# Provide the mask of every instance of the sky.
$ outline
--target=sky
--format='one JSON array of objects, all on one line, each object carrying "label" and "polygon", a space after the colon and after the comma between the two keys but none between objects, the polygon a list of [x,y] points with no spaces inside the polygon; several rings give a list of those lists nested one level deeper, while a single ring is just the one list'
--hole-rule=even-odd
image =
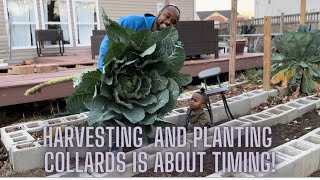
[{"label": "sky", "polygon": [[[196,0],[196,11],[202,11],[221,10],[231,10],[231,0]],[[254,15],[254,0],[238,0],[237,7],[238,13],[244,16],[248,16],[250,17]]]}]

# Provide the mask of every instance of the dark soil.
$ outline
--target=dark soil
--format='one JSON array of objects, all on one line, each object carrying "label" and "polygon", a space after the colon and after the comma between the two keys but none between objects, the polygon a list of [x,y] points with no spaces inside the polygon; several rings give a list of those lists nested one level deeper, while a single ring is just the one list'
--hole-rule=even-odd
[{"label": "dark soil", "polygon": [[[153,169],[149,169],[146,173],[141,173],[135,176],[138,177],[204,177],[214,173],[215,166],[212,157],[211,152],[239,152],[252,151],[259,152],[268,151],[268,150],[285,143],[291,140],[296,139],[319,127],[320,127],[320,117],[317,110],[312,112],[308,113],[290,123],[284,125],[280,124],[272,127],[272,146],[268,148],[246,148],[242,147],[226,148],[211,148],[206,150],[206,154],[204,158],[204,172],[200,172],[198,167],[196,172],[191,173],[187,172],[182,172],[162,173],[156,172],[155,173]],[[310,176],[314,177],[320,177],[320,171],[316,171]],[[221,162],[219,162],[219,167],[221,167]],[[199,164],[199,162],[196,163]]]},{"label": "dark soil", "polygon": [[66,104],[65,99],[59,99],[51,101],[46,101],[30,103],[15,105],[10,106],[0,107],[0,127],[3,127],[17,123],[29,121],[32,121],[40,119],[48,119],[54,117],[54,115],[58,115],[59,113],[67,111],[66,110]]}]

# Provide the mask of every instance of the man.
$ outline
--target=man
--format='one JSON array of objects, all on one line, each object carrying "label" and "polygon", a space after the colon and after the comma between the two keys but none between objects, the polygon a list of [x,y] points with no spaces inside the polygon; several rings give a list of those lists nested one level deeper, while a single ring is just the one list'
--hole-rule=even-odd
[{"label": "man", "polygon": [[[153,32],[156,31],[160,31],[169,26],[173,26],[176,25],[180,18],[180,10],[175,6],[171,5],[167,5],[159,12],[157,17],[151,14],[145,14],[144,16],[138,15],[132,15],[121,17],[118,22],[121,26],[125,28],[129,28],[137,32],[138,31],[143,30],[147,30],[147,29]],[[107,53],[109,41],[107,34],[100,45],[99,59],[98,60],[98,67],[101,72],[103,72],[103,60],[106,53]]]}]

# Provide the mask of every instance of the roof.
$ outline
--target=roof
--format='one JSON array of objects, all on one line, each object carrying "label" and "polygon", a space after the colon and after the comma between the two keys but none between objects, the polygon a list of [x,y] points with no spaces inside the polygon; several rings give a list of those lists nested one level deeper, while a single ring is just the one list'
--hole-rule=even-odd
[{"label": "roof", "polygon": [[231,18],[231,10],[222,10],[218,11],[198,11],[197,14],[201,20],[204,20],[211,15],[216,12],[229,19]]}]

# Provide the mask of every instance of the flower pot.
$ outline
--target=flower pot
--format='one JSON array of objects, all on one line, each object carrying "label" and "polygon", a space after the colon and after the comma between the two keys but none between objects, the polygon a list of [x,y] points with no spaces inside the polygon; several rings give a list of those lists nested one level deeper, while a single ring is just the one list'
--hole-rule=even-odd
[{"label": "flower pot", "polygon": [[236,43],[236,54],[243,54],[244,53],[244,49],[246,42],[246,40],[237,40]]}]

